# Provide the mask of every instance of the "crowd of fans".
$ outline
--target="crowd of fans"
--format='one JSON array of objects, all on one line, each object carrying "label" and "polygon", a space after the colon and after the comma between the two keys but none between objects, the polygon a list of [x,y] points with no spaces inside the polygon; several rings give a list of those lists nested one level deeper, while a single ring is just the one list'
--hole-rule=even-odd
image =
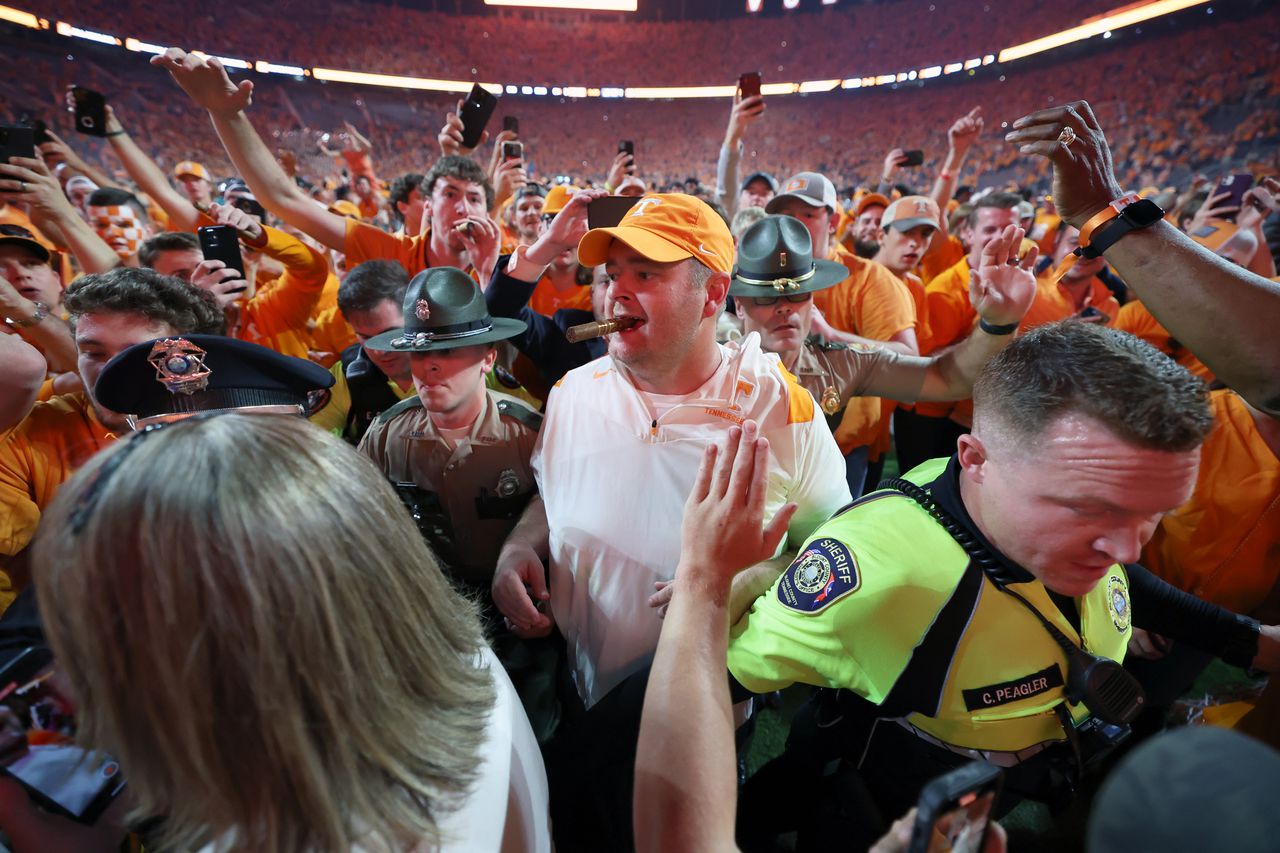
[{"label": "crowd of fans", "polygon": [[[132,1],[124,4],[75,1],[48,3],[42,14],[121,36],[120,21],[129,21],[132,36],[157,44],[199,44],[210,53],[302,65],[437,78],[556,85],[705,85],[725,78],[724,57],[735,57],[741,71],[760,70],[767,80],[813,80],[898,72],[909,62],[923,66],[968,60],[1072,26],[1115,5],[1111,0],[1094,0],[1066,7],[1030,2],[976,5],[962,15],[932,0],[904,0],[763,19],[689,20],[662,23],[570,17],[557,21],[531,19],[526,15],[444,15],[395,6],[378,6],[375,21],[368,6],[357,2],[308,3],[289,0],[273,6],[270,32],[263,28],[259,10],[240,7],[194,14],[180,3]],[[352,37],[365,29],[378,35],[367,40]],[[593,45],[590,51],[571,49],[582,44]]]},{"label": "crowd of fans", "polygon": [[[156,58],[14,31],[0,60],[0,110],[13,121],[46,120],[50,137],[0,163],[0,759],[0,842],[21,850],[576,850],[1081,849],[1271,849],[1279,836],[1280,743],[1280,345],[1280,71],[1268,57],[1280,9],[1121,37],[1109,46],[919,85],[715,102],[508,97],[472,145],[455,98],[235,73],[184,48],[273,59],[466,79],[467,62],[583,74],[624,67],[654,83],[726,77],[725,54],[799,77],[824,75],[855,41],[869,64],[1027,39],[1103,9],[1026,4],[959,15],[911,0],[778,19],[664,23],[508,15],[446,15],[350,2],[276,4],[273,31],[238,7],[216,15],[130,1],[62,3],[48,14],[174,46]],[[1216,657],[1246,686],[1203,721],[1238,731],[1187,735],[1170,711]],[[106,94],[101,136],[73,132],[65,104],[74,85]],[[787,743],[755,768],[745,761],[764,708],[786,709]],[[1048,806],[1049,818],[996,823],[1024,801]],[[938,785],[980,778],[987,787],[932,797]],[[589,31],[592,50],[564,49]]]},{"label": "crowd of fans", "polygon": [[[923,148],[927,166],[938,164],[945,153],[945,133],[959,96],[998,123],[1034,108],[1066,102],[1078,85],[1099,90],[1120,75],[1133,83],[1099,100],[1095,107],[1114,127],[1112,143],[1125,180],[1138,186],[1176,184],[1196,173],[1228,167],[1269,168],[1267,143],[1280,129],[1280,73],[1269,60],[1270,30],[1280,21],[1273,10],[1246,21],[1212,21],[1184,31],[1131,39],[1124,49],[1099,53],[1088,62],[1072,63],[1067,77],[1060,62],[1029,69],[983,69],[978,77],[956,83],[774,98],[748,140],[743,162],[753,168],[786,175],[806,166],[820,166],[840,187],[876,183],[882,175],[884,157],[892,148]],[[714,162],[703,141],[720,137],[728,109],[718,102],[702,100],[661,102],[515,97],[502,101],[498,112],[521,118],[529,169],[542,181],[566,174],[603,180],[619,139],[645,139],[648,128],[667,123],[687,131],[659,146],[637,149],[637,168],[654,185],[668,185],[692,176],[709,185],[714,180]],[[163,165],[195,155],[221,175],[230,168],[202,118],[169,98],[148,73],[144,57],[75,45],[73,62],[60,50],[19,43],[5,56],[6,72],[0,95],[10,112],[36,109],[58,128],[68,121],[55,111],[66,85],[75,84],[105,91]],[[374,142],[374,154],[389,174],[417,168],[421,148],[456,101],[455,97],[258,78],[256,121],[276,146],[293,151],[302,173],[322,182],[333,172],[332,161],[316,153],[320,138],[350,120]],[[990,147],[973,153],[971,163],[977,179],[1031,184],[1044,178],[1019,165],[1015,153]],[[1128,155],[1140,149],[1149,153],[1139,168]],[[914,173],[902,173],[900,182],[924,184]],[[212,50],[206,28],[197,43]],[[1170,54],[1184,58],[1176,63],[1161,61]]]}]

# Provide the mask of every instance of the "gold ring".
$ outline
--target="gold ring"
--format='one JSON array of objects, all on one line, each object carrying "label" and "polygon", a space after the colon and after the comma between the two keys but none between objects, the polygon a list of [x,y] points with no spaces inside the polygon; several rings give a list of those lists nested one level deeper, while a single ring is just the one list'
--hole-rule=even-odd
[{"label": "gold ring", "polygon": [[1068,147],[1077,139],[1077,135],[1071,127],[1064,127],[1058,136],[1058,141],[1066,147]]}]

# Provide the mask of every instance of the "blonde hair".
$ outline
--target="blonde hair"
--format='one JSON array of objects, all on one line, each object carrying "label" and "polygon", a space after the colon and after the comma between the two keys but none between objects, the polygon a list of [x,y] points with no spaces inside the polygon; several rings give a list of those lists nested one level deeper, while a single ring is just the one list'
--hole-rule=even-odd
[{"label": "blonde hair", "polygon": [[475,606],[452,590],[391,487],[371,463],[335,437],[292,417],[232,414],[187,420],[129,438],[96,458],[63,487],[42,523],[36,545],[36,586],[51,645],[78,698],[81,741],[120,760],[139,816],[162,816],[158,849],[194,849],[212,841],[254,851],[348,850],[353,846],[396,849],[441,843],[439,821],[461,803],[473,781],[495,686],[477,656],[484,640]]}]

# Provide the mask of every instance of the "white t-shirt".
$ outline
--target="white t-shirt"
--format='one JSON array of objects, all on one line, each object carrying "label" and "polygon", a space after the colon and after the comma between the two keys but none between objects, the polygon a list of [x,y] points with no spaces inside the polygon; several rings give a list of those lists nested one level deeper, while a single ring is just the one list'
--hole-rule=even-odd
[{"label": "white t-shirt", "polygon": [[[436,848],[423,844],[415,848],[416,853],[548,853],[551,849],[548,785],[539,746],[513,685],[491,649],[486,645],[479,654],[495,680],[495,701],[488,720],[478,759],[478,777],[463,806],[439,820],[438,826],[444,843]],[[229,840],[208,844],[197,853],[219,853],[234,845]],[[388,849],[382,843],[366,847],[356,844],[351,853],[371,853]]]},{"label": "white t-shirt", "polygon": [[672,579],[678,562],[682,514],[707,442],[719,440],[732,425],[753,418],[770,442],[771,462],[765,516],[769,517],[789,500],[799,504],[788,534],[794,547],[850,499],[843,458],[811,395],[784,370],[777,356],[760,351],[758,334],[722,346],[723,364],[709,380],[659,416],[608,355],[568,372],[552,393],[532,461],[550,526],[551,600],[555,622],[566,639],[577,690],[588,707],[651,660],[662,623],[647,602],[656,581]]}]

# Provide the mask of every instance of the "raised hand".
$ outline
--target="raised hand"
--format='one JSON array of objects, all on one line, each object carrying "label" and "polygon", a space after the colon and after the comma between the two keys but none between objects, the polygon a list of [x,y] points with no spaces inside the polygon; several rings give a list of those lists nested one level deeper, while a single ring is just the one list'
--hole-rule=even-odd
[{"label": "raised hand", "polygon": [[[1068,223],[1078,228],[1109,203],[1124,195],[1114,175],[1110,150],[1104,134],[1087,102],[1080,100],[1061,106],[1035,112],[1014,121],[1012,130],[1005,135],[1006,141],[1018,145],[1021,153],[1047,157],[1053,165],[1053,196],[1058,213]],[[1064,135],[1065,129],[1071,129],[1071,134]]]},{"label": "raised hand", "polygon": [[796,505],[788,503],[767,524],[764,518],[769,459],[769,442],[760,436],[757,423],[748,419],[741,427],[731,427],[725,441],[707,446],[694,486],[686,503],[681,538],[681,567],[677,582],[683,587],[694,584],[728,592],[733,576],[743,569],[771,558],[785,535]]},{"label": "raised hand", "polygon": [[151,58],[151,63],[165,68],[191,99],[211,113],[226,116],[234,115],[250,107],[253,88],[253,82],[246,79],[237,84],[231,80],[221,62],[215,58],[198,56],[176,48],[169,48],[162,54]]},{"label": "raised hand", "polygon": [[741,92],[737,92],[735,96],[726,133],[726,143],[735,144],[741,140],[750,125],[760,118],[766,108],[762,94],[745,98],[741,98]]},{"label": "raised hand", "polygon": [[979,268],[971,271],[970,286],[970,299],[975,311],[990,325],[1001,326],[1020,322],[1035,298],[1036,282],[1033,272],[1038,251],[1034,246],[1019,260],[1017,254],[1024,237],[1024,229],[1010,224],[1001,235],[992,240],[984,247]]},{"label": "raised hand", "polygon": [[951,148],[956,151],[967,150],[976,139],[983,129],[984,125],[980,105],[969,111],[966,115],[956,120],[948,130],[948,137]]}]

